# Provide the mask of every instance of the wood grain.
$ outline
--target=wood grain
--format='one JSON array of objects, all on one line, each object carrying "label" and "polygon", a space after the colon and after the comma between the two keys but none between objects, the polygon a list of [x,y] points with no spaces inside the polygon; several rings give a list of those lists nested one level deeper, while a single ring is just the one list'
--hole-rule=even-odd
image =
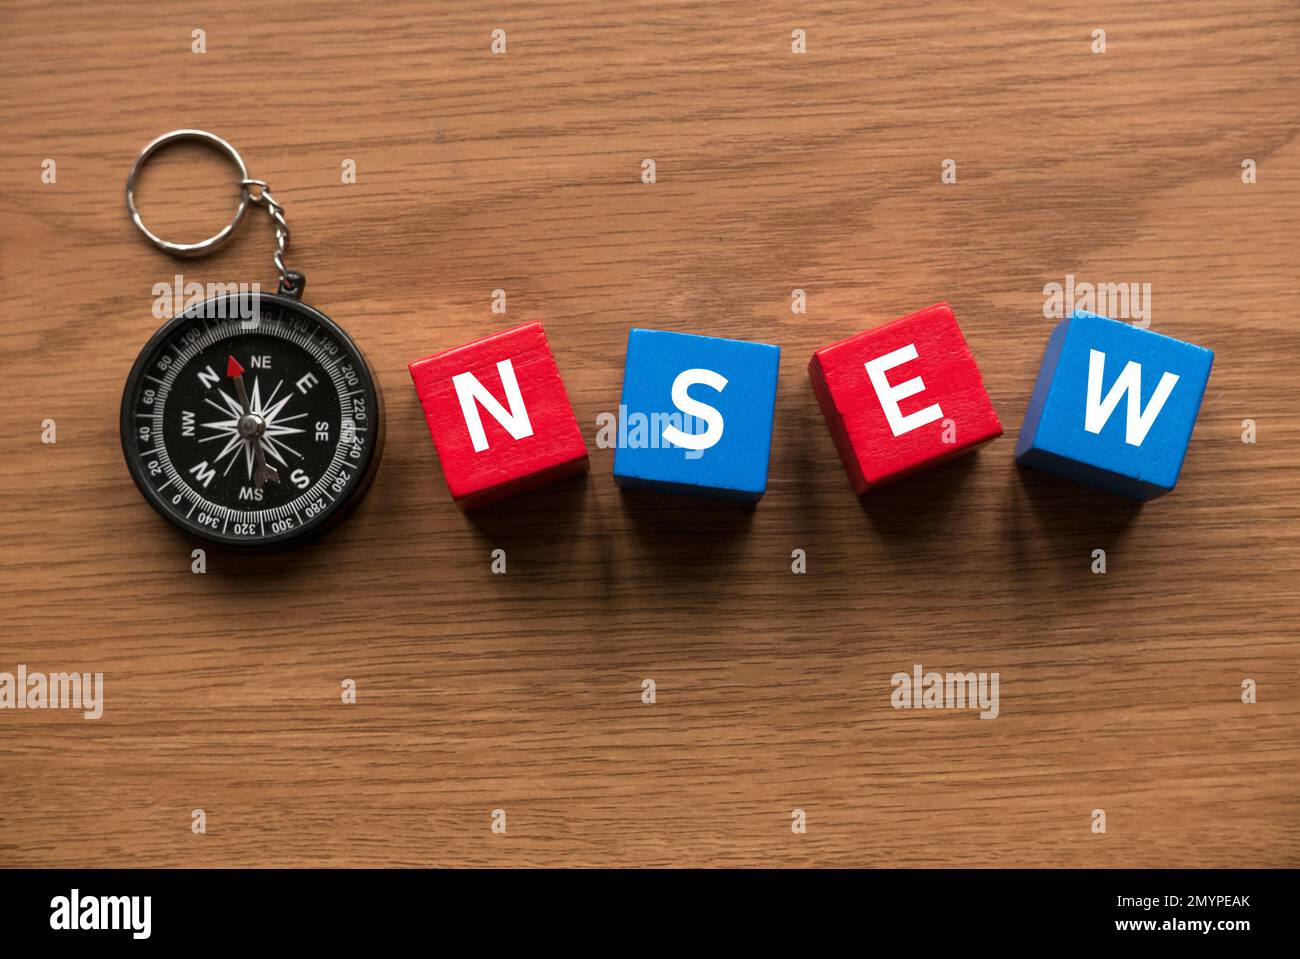
[{"label": "wood grain", "polygon": [[[4,131],[0,293],[6,449],[0,477],[0,668],[103,671],[107,705],[98,722],[67,712],[0,711],[0,865],[1299,865],[1300,562],[1294,234],[1300,221],[1300,8],[1290,1],[972,5],[618,3],[113,5],[0,3],[0,126]],[[176,126],[202,126],[230,139],[285,204],[309,301],[339,321],[366,350],[387,393],[389,445],[373,491],[355,515],[321,542],[286,555],[252,559],[212,552],[205,576],[190,573],[190,546],[144,504],[123,466],[115,421],[124,377],[154,328],[152,285],[172,279],[272,281],[270,225],[251,216],[232,245],[206,260],[178,262],[146,245],[123,213],[123,179],[143,143]],[[1217,362],[1178,490],[1142,508],[1013,467],[1012,450],[1047,334],[1043,287],[1066,278],[1152,284],[1152,328],[1216,350]],[[784,347],[768,497],[753,511],[615,489],[611,450],[594,448],[596,415],[616,408],[630,325],[772,341]],[[812,349],[944,299],[952,303],[1008,434],[975,455],[858,502],[851,492],[804,371]],[[593,455],[590,476],[466,518],[450,503],[405,364],[530,318],[543,320]],[[220,160],[177,151],[150,173],[149,220],[197,238],[223,220],[235,198]],[[890,676],[912,668],[1000,672],[1001,715],[891,709]],[[490,574],[491,549],[507,550],[508,574]],[[493,289],[508,291],[508,316],[490,313]],[[791,550],[807,550],[808,574],[791,575]],[[342,679],[357,680],[358,704],[340,704]],[[507,54],[489,53],[492,29],[507,30]],[[1108,550],[1108,573],[1089,572],[1094,548]],[[957,161],[958,183],[940,183],[942,160]],[[794,288],[808,291],[807,314],[790,312]],[[507,810],[507,834],[490,831],[492,809]],[[790,52],[794,28],[807,30],[808,53]],[[1240,702],[1244,678],[1258,682],[1258,703]],[[807,834],[791,832],[792,809],[807,810]],[[1258,183],[1242,184],[1242,159],[1257,161]],[[1245,418],[1257,421],[1258,444],[1240,442]],[[57,445],[40,442],[45,418],[57,421]],[[657,161],[657,183],[640,182],[644,158]],[[1107,834],[1090,831],[1095,808],[1107,810]],[[191,833],[194,808],[206,810],[207,834]],[[207,53],[191,53],[193,29],[206,30]],[[45,158],[57,161],[57,183],[40,182]],[[641,703],[644,678],[657,682],[657,703]]]}]

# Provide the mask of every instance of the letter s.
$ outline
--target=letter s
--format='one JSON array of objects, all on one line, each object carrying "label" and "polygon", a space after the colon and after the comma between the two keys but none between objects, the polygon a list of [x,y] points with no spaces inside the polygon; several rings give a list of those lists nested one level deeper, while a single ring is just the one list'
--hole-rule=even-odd
[{"label": "letter s", "polygon": [[674,381],[671,392],[673,402],[684,414],[703,420],[707,426],[705,432],[697,434],[688,434],[671,424],[665,427],[662,434],[664,440],[672,445],[695,451],[707,450],[717,444],[723,436],[724,422],[722,415],[716,408],[695,400],[688,395],[689,386],[703,384],[721,393],[728,383],[727,379],[714,371],[698,368],[682,371]]}]

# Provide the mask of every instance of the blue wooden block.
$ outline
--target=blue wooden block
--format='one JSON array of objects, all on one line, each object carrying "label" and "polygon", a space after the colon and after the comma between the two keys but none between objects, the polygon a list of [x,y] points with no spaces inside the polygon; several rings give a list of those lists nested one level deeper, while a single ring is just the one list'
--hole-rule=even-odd
[{"label": "blue wooden block", "polygon": [[1212,366],[1213,351],[1090,313],[1078,311],[1057,326],[1051,335],[1017,443],[1016,462],[1139,500],[1149,500],[1172,491],[1179,475]]},{"label": "blue wooden block", "polygon": [[622,487],[647,488],[699,496],[757,502],[765,492],[777,387],[780,347],[769,344],[634,328],[629,333],[613,478]]}]

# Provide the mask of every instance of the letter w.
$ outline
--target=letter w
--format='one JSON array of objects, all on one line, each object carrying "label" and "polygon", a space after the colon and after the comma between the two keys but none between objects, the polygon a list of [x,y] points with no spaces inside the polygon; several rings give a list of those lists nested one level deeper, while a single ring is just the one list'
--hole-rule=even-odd
[{"label": "letter w", "polygon": [[1179,379],[1178,375],[1165,371],[1145,410],[1141,409],[1141,366],[1135,361],[1129,361],[1103,400],[1101,394],[1106,353],[1090,349],[1090,357],[1086,401],[1085,431],[1099,435],[1123,395],[1127,392],[1126,444],[1140,447]]},{"label": "letter w", "polygon": [[514,439],[518,440],[533,435],[533,431],[510,358],[497,363],[497,370],[502,382],[510,410],[505,409],[488,391],[470,371],[453,376],[453,381],[475,452],[485,451],[489,447],[476,401],[503,426]]}]

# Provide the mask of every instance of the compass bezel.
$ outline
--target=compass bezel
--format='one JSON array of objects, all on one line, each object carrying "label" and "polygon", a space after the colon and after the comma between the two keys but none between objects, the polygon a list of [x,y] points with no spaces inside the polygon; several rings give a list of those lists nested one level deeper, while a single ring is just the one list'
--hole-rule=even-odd
[{"label": "compass bezel", "polygon": [[201,319],[204,313],[213,314],[212,304],[238,296],[233,294],[210,298],[176,315],[161,326],[139,351],[123,388],[119,421],[120,438],[124,459],[134,482],[147,502],[173,526],[191,540],[242,551],[272,551],[286,549],[315,539],[334,527],[351,512],[367,493],[375,477],[383,452],[386,416],[380,384],[365,355],[353,339],[324,313],[290,295],[260,293],[261,307],[273,305],[298,314],[316,324],[356,358],[359,373],[369,387],[375,409],[373,441],[364,447],[362,459],[356,466],[358,477],[341,496],[304,524],[282,532],[255,536],[236,536],[200,527],[174,512],[149,480],[143,460],[133,453],[138,394],[151,362],[165,342],[187,324]]}]

